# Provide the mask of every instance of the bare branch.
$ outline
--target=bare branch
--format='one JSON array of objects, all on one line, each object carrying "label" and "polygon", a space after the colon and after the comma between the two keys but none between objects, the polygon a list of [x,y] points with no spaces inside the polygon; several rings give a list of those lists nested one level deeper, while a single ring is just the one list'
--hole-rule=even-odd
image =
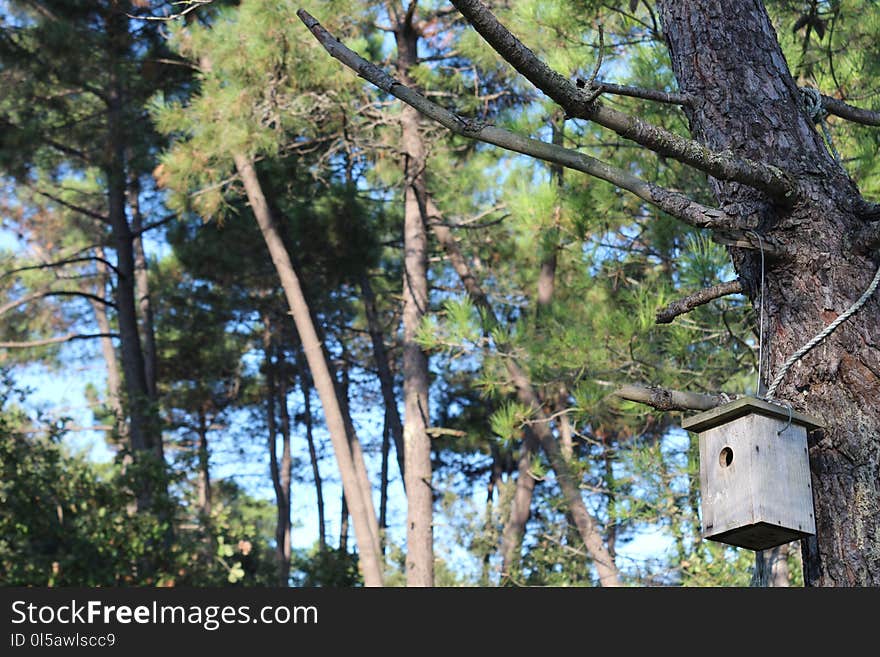
[{"label": "bare branch", "polygon": [[501,24],[480,0],[450,0],[475,29],[507,62],[565,110],[570,117],[591,120],[662,155],[689,165],[721,180],[736,181],[762,191],[779,204],[791,205],[795,199],[796,183],[787,173],[777,167],[739,157],[728,151],[718,153],[699,143],[592,101],[589,94],[548,66]]},{"label": "bare branch", "polygon": [[64,343],[76,340],[103,338],[119,338],[118,334],[112,333],[82,334],[71,333],[66,335],[47,339],[24,342],[0,342],[0,348],[11,349],[18,349],[39,347],[48,345]]},{"label": "bare branch", "polygon": [[160,16],[140,16],[132,14],[125,14],[128,18],[136,20],[151,21],[170,21],[179,19],[185,17],[193,11],[203,6],[212,4],[213,0],[183,0],[172,4],[188,4],[188,7],[177,13]]},{"label": "bare branch", "polygon": [[689,312],[699,306],[721,297],[743,292],[743,286],[739,280],[733,280],[709,287],[677,300],[656,311],[656,324],[663,324],[671,323],[675,317]]},{"label": "bare branch", "polygon": [[60,198],[43,190],[31,187],[35,193],[49,199],[58,204],[71,210],[90,217],[102,222],[103,223],[109,223],[109,218],[99,213],[84,207],[71,203]]},{"label": "bare branch", "polygon": [[622,385],[613,394],[623,399],[647,405],[661,411],[692,410],[705,411],[730,401],[730,397],[726,395],[708,395],[684,391],[670,390],[657,387],[646,387],[634,385]]},{"label": "bare branch", "polygon": [[821,99],[822,107],[829,113],[849,121],[869,126],[880,126],[880,112],[865,109],[852,106],[841,100],[822,94]]},{"label": "bare branch", "polygon": [[174,220],[177,216],[176,214],[172,214],[160,219],[149,223],[137,230],[132,231],[132,237],[137,237],[147,232],[170,222]]},{"label": "bare branch", "polygon": [[99,262],[107,266],[118,274],[117,267],[105,259],[95,256],[82,256],[69,258],[57,261],[21,267],[10,270],[0,275],[0,280],[15,274],[26,271],[54,268],[62,267],[69,264],[73,264],[81,262]]},{"label": "bare branch", "polygon": [[384,71],[349,49],[323,28],[318,21],[301,8],[297,14],[329,54],[384,91],[393,95],[458,135],[491,144],[588,174],[611,183],[630,192],[692,226],[703,228],[721,228],[729,226],[734,219],[723,211],[702,205],[682,194],[645,181],[623,170],[581,153],[552,144],[522,136],[497,127],[461,117],[438,105],[393,78]]},{"label": "bare branch", "polygon": [[432,438],[439,438],[444,436],[459,437],[466,437],[468,432],[442,427],[429,427],[424,431]]},{"label": "bare branch", "polygon": [[116,304],[102,297],[90,293],[79,291],[47,291],[42,291],[30,294],[9,302],[0,307],[0,316],[17,307],[38,299],[56,296],[72,296],[84,298],[115,308]]},{"label": "bare branch", "polygon": [[663,91],[632,86],[615,84],[606,82],[597,82],[592,85],[592,89],[600,89],[602,93],[631,97],[662,103],[675,105],[690,106],[693,101],[689,95],[680,93]]}]

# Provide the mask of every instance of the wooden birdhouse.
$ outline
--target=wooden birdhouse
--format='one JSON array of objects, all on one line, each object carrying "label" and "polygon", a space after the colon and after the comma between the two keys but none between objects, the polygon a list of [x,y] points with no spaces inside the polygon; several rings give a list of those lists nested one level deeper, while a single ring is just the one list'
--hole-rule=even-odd
[{"label": "wooden birdhouse", "polygon": [[768,549],[816,533],[808,453],[807,433],[823,426],[815,419],[784,407],[747,396],[689,418],[681,426],[699,436],[702,533],[704,538],[754,550]]}]

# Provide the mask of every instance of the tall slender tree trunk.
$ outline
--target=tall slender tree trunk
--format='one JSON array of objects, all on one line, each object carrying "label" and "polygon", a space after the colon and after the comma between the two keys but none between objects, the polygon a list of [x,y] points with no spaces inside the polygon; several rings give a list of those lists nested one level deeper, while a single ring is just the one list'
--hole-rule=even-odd
[{"label": "tall slender tree trunk", "polygon": [[343,366],[341,370],[341,379],[338,383],[338,394],[345,424],[348,441],[358,481],[367,511],[367,517],[371,536],[376,550],[381,553],[381,546],[379,526],[372,497],[372,487],[367,469],[362,447],[351,416],[349,398],[349,390],[350,382],[347,371]]},{"label": "tall slender tree trunk", "polygon": [[366,316],[383,398],[386,408],[386,422],[395,445],[397,460],[400,471],[405,483],[405,472],[403,434],[403,429],[394,388],[394,378],[389,363],[385,346],[382,329],[378,314],[376,300],[369,277],[368,273],[365,269],[360,275],[360,283]]},{"label": "tall slender tree trunk", "polygon": [[346,554],[348,550],[348,539],[350,514],[344,493],[341,500],[340,520],[339,553]]},{"label": "tall slender tree trunk", "polygon": [[333,379],[298,278],[265,198],[252,161],[244,154],[235,154],[234,159],[236,168],[244,184],[247,196],[282,284],[323,409],[339,469],[347,505],[351,513],[360,555],[360,562],[366,586],[382,586],[381,556],[371,532],[367,506],[362,494],[347,435],[345,423]]},{"label": "tall slender tree trunk", "polygon": [[[405,476],[407,499],[407,546],[406,573],[408,586],[433,586],[433,503],[431,445],[427,430],[429,422],[429,377],[427,356],[416,340],[417,332],[428,309],[428,292],[427,269],[428,243],[425,224],[420,206],[426,197],[425,169],[426,157],[418,111],[408,105],[403,105],[400,118],[405,166],[403,321],[404,424],[403,429]],[[410,10],[400,21],[395,30],[398,72],[404,84],[411,84],[409,69],[417,63],[417,47],[419,35],[414,26],[413,15]]]},{"label": "tall slender tree trunk", "polygon": [[[484,531],[490,537],[494,537],[495,530],[494,525],[494,498],[503,480],[504,467],[501,454],[496,444],[492,443],[490,447],[492,460],[487,487],[487,496],[484,514]],[[488,586],[490,582],[490,561],[493,550],[487,548],[483,557],[480,580],[481,586]],[[502,566],[502,582],[506,572]]]},{"label": "tall slender tree trunk", "polygon": [[[100,340],[102,357],[104,361],[107,377],[107,406],[113,412],[115,419],[116,434],[119,440],[126,440],[128,427],[125,421],[125,414],[122,401],[122,383],[119,368],[119,363],[112,338],[103,336]],[[91,305],[99,332],[108,336],[112,333],[110,323],[105,305],[95,300],[89,300]],[[100,261],[96,261],[99,274],[97,295],[103,297],[106,293],[107,283],[109,279],[109,273],[107,265]],[[98,247],[95,251],[97,258],[106,259],[103,248]]]},{"label": "tall slender tree trunk", "polygon": [[[381,452],[380,491],[379,522],[380,532],[384,533],[387,529],[387,514],[389,471],[390,431],[387,408],[383,425],[383,436]],[[383,555],[385,552],[385,540],[383,540],[382,545]]]},{"label": "tall slender tree trunk", "polygon": [[323,493],[323,486],[313,432],[313,420],[311,406],[311,388],[309,379],[304,369],[298,363],[299,375],[304,402],[304,409],[307,443],[315,488],[318,524],[319,547],[322,552],[327,548],[326,537],[325,507]]},{"label": "tall slender tree trunk", "polygon": [[286,529],[289,520],[289,507],[287,503],[281,478],[281,472],[277,455],[277,445],[278,427],[276,405],[278,398],[278,368],[275,356],[276,349],[272,321],[269,316],[265,316],[263,335],[264,364],[266,383],[266,411],[270,475],[275,493],[276,507],[275,549],[278,568],[278,583],[282,586],[288,586],[289,563],[285,557]]},{"label": "tall slender tree trunk", "polygon": [[[110,48],[110,83],[106,91],[108,126],[107,156],[103,166],[108,196],[108,219],[117,260],[115,298],[125,394],[125,406],[129,420],[128,436],[134,460],[139,466],[135,488],[138,512],[155,507],[158,493],[163,497],[166,485],[161,433],[157,416],[147,383],[137,312],[135,288],[135,258],[133,248],[133,236],[126,213],[127,168],[125,155],[126,145],[123,110],[126,101],[120,52],[130,41],[127,18],[121,8],[109,11],[106,28],[113,42]],[[160,509],[160,516],[168,521],[165,539],[166,548],[172,539],[172,526],[166,509]],[[155,564],[142,563],[146,570],[154,569]]]},{"label": "tall slender tree trunk", "polygon": [[134,236],[133,240],[135,285],[143,346],[145,378],[148,393],[153,403],[157,398],[157,353],[152,305],[149,286],[148,264],[143,243],[143,217],[140,210],[140,187],[139,183],[133,183],[129,188],[129,205],[131,212],[131,225]]},{"label": "tall slender tree trunk", "polygon": [[292,535],[291,519],[292,465],[291,442],[291,427],[288,403],[288,383],[290,379],[290,375],[287,369],[283,350],[279,349],[278,354],[279,373],[278,388],[279,395],[280,425],[282,440],[282,452],[279,466],[280,484],[283,496],[283,508],[279,510],[282,514],[282,547],[281,551],[282,563],[280,585],[289,586]]},{"label": "tall slender tree trunk", "polygon": [[517,478],[514,493],[503,529],[501,541],[502,563],[502,584],[512,581],[518,573],[521,555],[521,547],[530,513],[536,480],[531,471],[534,459],[538,452],[539,445],[531,428],[525,427],[517,468]]},{"label": "tall slender tree trunk", "polygon": [[[777,373],[787,358],[851,306],[867,288],[877,268],[877,256],[853,248],[853,242],[867,226],[870,216],[853,181],[832,157],[807,113],[763,4],[759,0],[682,2],[662,0],[658,5],[679,89],[697,100],[686,112],[693,136],[715,150],[731,149],[733,153],[783,168],[798,182],[798,198],[790,208],[777,207],[761,193],[741,185],[710,180],[720,205],[737,211],[762,237],[762,244],[773,244],[774,258],[766,258],[763,290],[761,284],[761,254],[753,249],[731,248],[732,262],[757,311],[763,303],[765,323],[763,354],[770,353],[765,373]],[[814,436],[809,449],[817,531],[817,538],[802,540],[806,584],[880,586],[880,406],[877,402],[880,377],[880,295],[874,294],[863,308],[788,372],[775,397],[828,423],[820,438]]]},{"label": "tall slender tree trunk", "polygon": [[209,461],[207,412],[202,405],[198,411],[198,441],[197,452],[198,468],[197,493],[199,510],[204,522],[209,523],[212,510],[212,496]]}]

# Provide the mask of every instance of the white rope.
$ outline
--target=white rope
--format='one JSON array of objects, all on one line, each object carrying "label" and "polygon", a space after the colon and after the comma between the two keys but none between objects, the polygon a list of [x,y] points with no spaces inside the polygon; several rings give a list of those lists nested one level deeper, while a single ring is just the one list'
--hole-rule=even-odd
[{"label": "white rope", "polygon": [[875,292],[880,284],[880,268],[878,268],[872,282],[859,299],[848,309],[812,339],[787,359],[769,387],[765,396],[767,400],[771,399],[788,370],[792,365],[833,332],[836,328],[859,310]]}]

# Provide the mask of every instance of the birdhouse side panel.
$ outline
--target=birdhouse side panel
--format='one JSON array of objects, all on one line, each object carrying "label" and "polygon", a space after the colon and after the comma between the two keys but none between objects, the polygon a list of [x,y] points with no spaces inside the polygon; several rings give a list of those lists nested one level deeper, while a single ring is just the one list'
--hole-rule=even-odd
[{"label": "birdhouse side panel", "polygon": [[815,529],[806,428],[777,418],[756,416],[751,458],[755,520],[809,534],[815,534]]}]

